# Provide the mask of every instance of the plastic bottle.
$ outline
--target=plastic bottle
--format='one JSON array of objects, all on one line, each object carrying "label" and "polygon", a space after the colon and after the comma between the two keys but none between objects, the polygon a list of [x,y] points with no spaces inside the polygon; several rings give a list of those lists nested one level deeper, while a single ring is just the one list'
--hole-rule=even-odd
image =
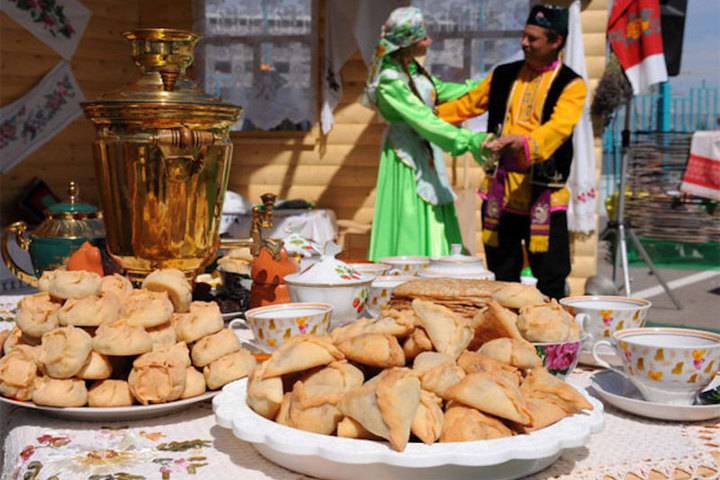
[{"label": "plastic bottle", "polygon": [[520,283],[524,285],[536,286],[538,281],[537,277],[534,277],[531,269],[529,266],[522,269],[520,276]]}]

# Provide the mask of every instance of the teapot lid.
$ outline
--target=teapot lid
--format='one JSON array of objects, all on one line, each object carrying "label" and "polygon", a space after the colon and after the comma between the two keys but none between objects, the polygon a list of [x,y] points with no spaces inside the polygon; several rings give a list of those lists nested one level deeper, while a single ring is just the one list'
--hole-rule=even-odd
[{"label": "teapot lid", "polygon": [[46,212],[46,218],[31,234],[36,237],[51,238],[81,238],[90,239],[101,238],[105,236],[104,224],[102,220],[102,214],[95,206],[79,202],[79,189],[75,181],[70,181],[68,187],[68,201],[57,203],[49,207]]},{"label": "teapot lid", "polygon": [[[79,188],[74,181],[70,181],[68,185],[68,200],[65,202],[60,202],[48,207],[49,218],[54,218],[59,215],[67,216],[67,214],[93,214],[97,213],[97,209],[95,206],[85,203],[81,203],[79,197]],[[77,216],[82,218],[82,215]]]}]

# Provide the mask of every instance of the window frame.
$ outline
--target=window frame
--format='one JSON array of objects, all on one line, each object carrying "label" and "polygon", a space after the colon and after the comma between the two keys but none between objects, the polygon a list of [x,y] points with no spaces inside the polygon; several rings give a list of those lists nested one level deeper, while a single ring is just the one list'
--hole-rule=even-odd
[{"label": "window frame", "polygon": [[[321,50],[324,46],[324,37],[322,29],[324,25],[324,19],[323,10],[326,0],[310,0],[311,14],[311,33],[307,35],[288,35],[283,37],[291,41],[304,40],[310,35],[311,67],[311,82],[316,88],[314,111],[314,117],[310,129],[306,131],[288,130],[271,131],[267,130],[230,130],[230,139],[246,142],[263,144],[267,143],[278,144],[278,140],[284,140],[281,144],[306,146],[315,144],[319,135],[320,116],[322,101],[321,69],[322,65]],[[263,42],[271,41],[276,37],[272,35],[232,36],[233,35],[211,36],[203,33],[201,53],[196,56],[202,59],[202,71],[200,77],[202,88],[205,89],[205,45],[213,45],[213,40],[220,41],[236,39],[253,46],[253,65],[254,71],[258,71],[260,66],[260,58],[259,51]],[[201,0],[195,0],[194,5],[197,12],[205,19],[205,2]],[[195,21],[199,20],[197,13]],[[252,38],[252,42],[247,41]]]},{"label": "window frame", "polygon": [[[458,31],[456,32],[436,30],[429,28],[428,32],[433,40],[438,42],[448,40],[463,40],[463,60],[462,67],[464,74],[463,76],[465,80],[473,78],[472,65],[472,41],[477,40],[483,41],[490,40],[517,39],[519,50],[520,48],[519,43],[522,37],[523,29],[515,30],[490,30],[468,31]],[[528,12],[532,7],[534,0],[527,0],[528,6]],[[428,52],[428,57],[432,58],[431,52]],[[471,4],[473,0],[465,0]],[[485,75],[491,72],[486,70]],[[499,2],[502,0],[489,0]],[[409,2],[413,4],[412,0]]]}]

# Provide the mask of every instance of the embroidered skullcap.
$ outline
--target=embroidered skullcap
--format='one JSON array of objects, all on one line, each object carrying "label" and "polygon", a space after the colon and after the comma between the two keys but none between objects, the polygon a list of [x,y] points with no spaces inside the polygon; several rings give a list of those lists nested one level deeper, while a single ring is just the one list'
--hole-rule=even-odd
[{"label": "embroidered skullcap", "polygon": [[532,7],[529,15],[526,24],[531,25],[535,25],[546,28],[564,36],[567,37],[568,31],[569,11],[565,8],[548,5],[537,5]]},{"label": "embroidered skullcap", "polygon": [[427,37],[427,29],[420,9],[413,7],[401,7],[392,11],[381,30],[381,37],[373,56],[365,92],[365,104],[374,106],[376,102],[375,91],[378,85],[381,66],[384,57],[396,51],[410,46]]}]

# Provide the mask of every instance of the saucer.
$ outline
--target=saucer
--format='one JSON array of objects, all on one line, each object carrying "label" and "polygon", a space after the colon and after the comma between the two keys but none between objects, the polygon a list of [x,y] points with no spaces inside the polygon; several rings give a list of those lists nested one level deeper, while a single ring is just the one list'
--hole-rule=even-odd
[{"label": "saucer", "polygon": [[623,411],[644,417],[662,420],[677,421],[700,421],[720,417],[720,404],[702,405],[674,405],[645,401],[638,390],[631,382],[612,370],[603,370],[592,375],[592,392],[609,404]]}]

